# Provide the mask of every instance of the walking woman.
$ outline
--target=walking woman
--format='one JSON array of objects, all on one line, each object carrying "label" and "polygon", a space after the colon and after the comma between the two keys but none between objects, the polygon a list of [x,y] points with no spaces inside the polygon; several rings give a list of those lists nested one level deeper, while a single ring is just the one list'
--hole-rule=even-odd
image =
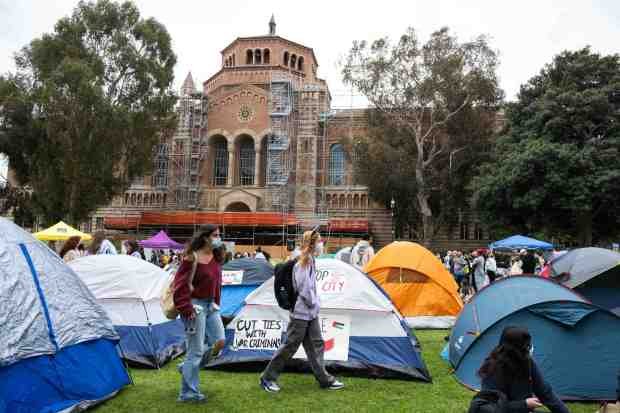
[{"label": "walking woman", "polygon": [[78,236],[72,236],[66,240],[61,250],[59,255],[65,262],[69,262],[81,256],[79,249],[78,251],[78,246],[80,243],[81,238]]},{"label": "walking woman", "polygon": [[141,253],[140,248],[136,240],[129,240],[126,242],[127,254],[136,258],[143,259],[143,257]]},{"label": "walking woman", "polygon": [[544,405],[553,413],[570,413],[563,402],[556,396],[551,387],[544,379],[538,367],[531,356],[533,350],[532,339],[527,329],[518,327],[507,327],[503,331],[498,345],[484,361],[478,373],[482,380],[482,391],[501,391],[507,398],[507,413],[518,413],[531,411]]},{"label": "walking woman", "polygon": [[[178,369],[182,376],[181,390],[178,398],[179,402],[205,402],[207,397],[200,391],[199,375],[200,367],[204,354],[218,354],[224,345],[224,329],[219,309],[220,303],[222,279],[223,245],[219,235],[219,230],[217,226],[207,225],[191,241],[185,252],[183,260],[175,276],[174,285],[174,300],[175,306],[179,312],[185,325],[187,349],[184,362],[178,365]],[[205,349],[205,342],[209,345]]]},{"label": "walking woman", "polygon": [[343,389],[344,384],[338,381],[325,370],[324,359],[324,343],[318,318],[319,310],[319,301],[316,289],[316,274],[314,257],[321,254],[320,234],[316,231],[308,231],[303,234],[301,254],[293,269],[293,285],[299,295],[296,302],[288,324],[286,341],[281,345],[264,371],[260,379],[260,385],[266,392],[280,392],[280,387],[277,383],[277,379],[284,368],[287,361],[292,358],[302,343],[314,375],[322,388],[333,390]]}]

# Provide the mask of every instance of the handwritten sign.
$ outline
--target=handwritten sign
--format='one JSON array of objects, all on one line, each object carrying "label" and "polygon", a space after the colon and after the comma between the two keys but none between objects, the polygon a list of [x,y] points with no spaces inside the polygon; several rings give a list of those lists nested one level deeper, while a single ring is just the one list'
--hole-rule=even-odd
[{"label": "handwritten sign", "polygon": [[[349,340],[351,323],[350,316],[344,315],[329,315],[327,316],[319,316],[319,322],[321,327],[321,331],[324,342],[324,356],[325,360],[344,361],[348,361],[349,345]],[[302,359],[307,359],[306,354],[302,345],[293,358]]]},{"label": "handwritten sign", "polygon": [[223,270],[222,273],[222,284],[225,285],[237,285],[242,283],[244,271],[242,270]]},{"label": "handwritten sign", "polygon": [[325,269],[321,270],[317,270],[316,274],[317,292],[320,296],[327,295],[333,295],[342,294],[346,287],[346,276],[337,270],[331,269]]},{"label": "handwritten sign", "polygon": [[276,351],[282,342],[282,333],[285,326],[285,321],[278,319],[273,320],[261,319],[239,319],[233,321],[234,325],[234,339],[232,347],[233,350],[248,350],[263,351],[261,350]]}]

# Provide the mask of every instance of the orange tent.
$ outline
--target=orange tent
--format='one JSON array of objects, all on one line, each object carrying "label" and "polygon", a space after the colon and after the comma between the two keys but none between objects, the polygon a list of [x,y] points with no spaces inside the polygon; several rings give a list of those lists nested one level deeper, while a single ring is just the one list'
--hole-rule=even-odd
[{"label": "orange tent", "polygon": [[445,268],[441,261],[428,250],[419,244],[408,242],[393,242],[380,250],[369,262],[363,270],[371,277],[385,290],[411,327],[426,328],[448,328],[452,326],[457,316],[463,308],[463,304],[458,292],[458,287],[453,277]]}]

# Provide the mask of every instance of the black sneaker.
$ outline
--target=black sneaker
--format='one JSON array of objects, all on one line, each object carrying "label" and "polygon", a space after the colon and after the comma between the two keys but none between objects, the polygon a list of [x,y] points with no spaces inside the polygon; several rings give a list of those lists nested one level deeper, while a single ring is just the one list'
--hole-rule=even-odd
[{"label": "black sneaker", "polygon": [[261,378],[260,380],[260,384],[263,389],[267,392],[272,393],[276,393],[280,391],[281,389],[279,385],[274,381],[264,380],[266,379]]}]

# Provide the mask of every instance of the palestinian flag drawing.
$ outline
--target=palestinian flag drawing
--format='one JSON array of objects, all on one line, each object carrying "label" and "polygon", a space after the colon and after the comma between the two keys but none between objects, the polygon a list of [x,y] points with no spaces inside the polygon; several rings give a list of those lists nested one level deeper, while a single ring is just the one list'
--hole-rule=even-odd
[{"label": "palestinian flag drawing", "polygon": [[345,325],[346,324],[339,322],[335,321],[332,323],[332,327],[339,329],[344,329]]}]

